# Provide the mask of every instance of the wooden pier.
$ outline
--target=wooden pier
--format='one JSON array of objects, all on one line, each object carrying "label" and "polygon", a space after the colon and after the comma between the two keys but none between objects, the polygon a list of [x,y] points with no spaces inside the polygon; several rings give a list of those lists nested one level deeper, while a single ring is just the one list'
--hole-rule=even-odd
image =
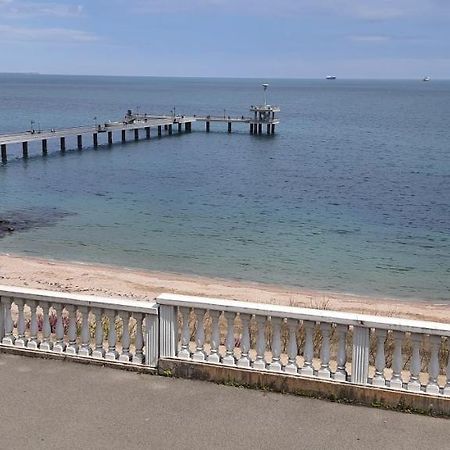
[{"label": "wooden pier", "polygon": [[211,124],[226,124],[228,133],[232,133],[232,124],[248,124],[250,134],[263,134],[274,135],[275,127],[279,122],[274,113],[281,111],[278,107],[265,105],[261,106],[252,106],[249,110],[253,113],[253,117],[210,116],[158,115],[135,113],[129,110],[122,121],[110,122],[93,126],[85,126],[47,130],[43,131],[33,129],[23,132],[0,135],[1,162],[6,163],[8,159],[7,145],[18,144],[22,146],[22,155],[25,160],[29,155],[29,143],[37,141],[41,143],[41,151],[43,156],[47,155],[49,140],[59,140],[59,148],[61,152],[66,152],[66,139],[76,136],[76,149],[83,150],[83,139],[89,139],[93,148],[97,148],[99,144],[98,134],[107,134],[107,145],[112,145],[114,141],[114,133],[119,134],[118,142],[123,143],[127,142],[127,132],[132,132],[132,140],[137,141],[143,138],[149,140],[153,132],[160,138],[163,134],[172,135],[175,128],[178,133],[184,132],[191,133],[193,122],[201,122],[205,124],[205,131],[210,132]]}]

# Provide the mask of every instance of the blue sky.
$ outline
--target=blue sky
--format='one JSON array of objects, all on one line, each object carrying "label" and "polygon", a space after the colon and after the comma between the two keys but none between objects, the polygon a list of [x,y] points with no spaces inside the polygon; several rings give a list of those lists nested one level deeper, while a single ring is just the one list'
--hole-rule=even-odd
[{"label": "blue sky", "polygon": [[175,76],[272,77],[320,78],[331,73],[343,78],[417,78],[428,74],[434,78],[450,78],[450,0],[183,0],[89,0],[62,1],[0,0],[0,45],[1,59],[0,72],[38,72],[43,73]]}]

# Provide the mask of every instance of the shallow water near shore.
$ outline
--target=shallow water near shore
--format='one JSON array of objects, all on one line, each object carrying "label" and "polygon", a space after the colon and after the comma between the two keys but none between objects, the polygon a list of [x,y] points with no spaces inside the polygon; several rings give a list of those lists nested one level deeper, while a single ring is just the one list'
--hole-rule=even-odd
[{"label": "shallow water near shore", "polygon": [[[198,123],[191,134],[100,147],[96,150],[57,152],[57,142],[49,142],[49,156],[41,158],[39,144],[31,144],[29,160],[15,159],[21,149],[11,147],[9,163],[0,167],[0,218],[9,211],[40,211],[46,226],[32,226],[27,230],[8,233],[0,240],[0,252],[111,264],[154,270],[285,284],[321,291],[339,291],[370,295],[450,301],[450,159],[449,152],[450,82],[380,81],[270,80],[269,101],[282,107],[281,124],[275,137],[250,136],[246,127],[236,125],[234,134],[227,135],[225,125],[214,125],[208,135]],[[248,107],[261,99],[259,80],[180,79],[96,77],[22,76],[0,75],[0,133],[29,128],[32,119],[43,128],[77,125],[120,118],[129,107],[152,113],[169,113],[174,106],[179,114],[246,114]],[[64,212],[50,219],[45,213],[51,208]]]}]

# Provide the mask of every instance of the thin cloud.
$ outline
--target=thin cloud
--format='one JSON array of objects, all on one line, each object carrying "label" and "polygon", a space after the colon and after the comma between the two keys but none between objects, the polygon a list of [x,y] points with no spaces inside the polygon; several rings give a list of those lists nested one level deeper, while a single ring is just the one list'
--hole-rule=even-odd
[{"label": "thin cloud", "polygon": [[381,35],[354,35],[349,37],[350,40],[355,42],[370,43],[384,43],[392,40],[393,39],[389,36]]},{"label": "thin cloud", "polygon": [[0,25],[0,41],[26,41],[38,42],[71,43],[89,43],[98,41],[98,37],[92,33],[80,30],[57,28],[40,28],[20,27],[16,27],[5,25]]},{"label": "thin cloud", "polygon": [[81,16],[83,10],[83,6],[79,4],[69,5],[53,2],[37,2],[18,0],[0,0],[0,17],[5,18],[22,18],[43,16],[65,18]]}]

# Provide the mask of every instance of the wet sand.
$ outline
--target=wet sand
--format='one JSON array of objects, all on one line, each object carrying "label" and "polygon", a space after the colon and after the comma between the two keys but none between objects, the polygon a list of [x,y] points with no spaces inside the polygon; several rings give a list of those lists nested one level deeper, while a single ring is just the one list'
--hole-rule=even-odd
[{"label": "wet sand", "polygon": [[409,300],[389,298],[379,298],[341,293],[320,292],[268,284],[213,278],[182,274],[157,272],[111,266],[41,259],[0,253],[0,284],[7,285],[106,296],[111,296],[138,299],[151,299],[164,292],[241,300],[246,301],[344,311],[427,320],[450,323],[450,298],[447,303],[422,300]]}]

